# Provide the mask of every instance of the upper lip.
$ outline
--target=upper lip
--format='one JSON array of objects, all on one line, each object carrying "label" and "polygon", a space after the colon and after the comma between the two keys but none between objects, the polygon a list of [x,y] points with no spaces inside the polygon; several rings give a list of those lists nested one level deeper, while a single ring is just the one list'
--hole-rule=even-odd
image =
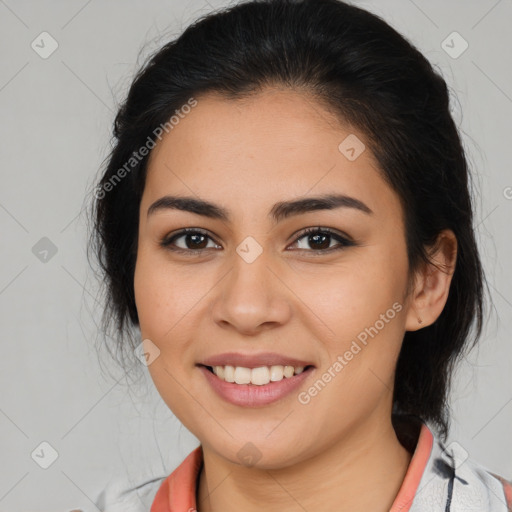
[{"label": "upper lip", "polygon": [[215,355],[205,359],[198,364],[206,366],[235,366],[250,368],[255,368],[265,366],[281,365],[285,366],[304,367],[312,365],[311,363],[306,361],[297,359],[289,356],[275,353],[243,354],[241,353],[230,352]]}]

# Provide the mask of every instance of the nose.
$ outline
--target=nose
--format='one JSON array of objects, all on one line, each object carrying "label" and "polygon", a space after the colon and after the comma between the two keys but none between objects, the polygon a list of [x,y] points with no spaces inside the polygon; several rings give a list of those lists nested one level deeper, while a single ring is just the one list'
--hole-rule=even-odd
[{"label": "nose", "polygon": [[233,253],[232,266],[217,288],[217,294],[213,300],[212,313],[214,321],[224,329],[231,328],[244,335],[253,336],[264,330],[277,327],[286,323],[291,316],[290,291],[285,284],[282,278],[277,276],[277,265],[272,265],[271,259],[264,252],[251,262],[247,261],[236,252]]}]

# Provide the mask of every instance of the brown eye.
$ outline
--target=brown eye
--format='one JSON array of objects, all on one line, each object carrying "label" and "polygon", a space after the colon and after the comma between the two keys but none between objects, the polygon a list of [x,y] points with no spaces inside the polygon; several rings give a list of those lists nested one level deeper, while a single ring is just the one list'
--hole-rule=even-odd
[{"label": "brown eye", "polygon": [[[299,244],[301,239],[306,239],[303,247],[298,246],[298,250],[305,250],[311,252],[327,252],[333,250],[338,250],[346,247],[356,245],[351,240],[339,234],[334,232],[328,228],[322,228],[319,227],[315,228],[309,228],[302,232],[295,240],[294,244]],[[337,241],[338,245],[331,246],[332,241]]]},{"label": "brown eye", "polygon": [[[171,236],[164,239],[161,243],[162,246],[170,250],[180,252],[196,252],[211,248],[220,248],[207,233],[195,228],[187,228]],[[213,246],[208,246],[209,240],[213,242]]]}]

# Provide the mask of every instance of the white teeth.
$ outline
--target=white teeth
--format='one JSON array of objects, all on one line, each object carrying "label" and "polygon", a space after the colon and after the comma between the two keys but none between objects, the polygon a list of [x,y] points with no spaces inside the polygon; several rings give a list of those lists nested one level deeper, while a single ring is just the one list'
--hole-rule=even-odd
[{"label": "white teeth", "polygon": [[214,371],[217,376],[222,379],[224,379],[225,372],[223,366],[216,366],[215,368],[214,366]]},{"label": "white teeth", "polygon": [[279,381],[283,379],[284,373],[284,367],[280,365],[275,365],[277,366],[271,366],[270,371],[270,380],[273,381]]},{"label": "white teeth", "polygon": [[[234,374],[236,369],[232,366],[225,366],[224,369],[224,380],[227,382],[235,382]],[[219,378],[222,378],[219,376],[218,374]],[[215,366],[214,371],[216,367]]]},{"label": "white teeth", "polygon": [[294,367],[292,366],[285,366],[284,369],[284,377],[289,378],[293,376],[294,374]]},{"label": "white teeth", "polygon": [[268,367],[264,366],[265,367],[261,367],[252,369],[251,374],[251,383],[257,385],[264,385],[270,383],[270,371]]},{"label": "white teeth", "polygon": [[236,367],[234,373],[235,382],[238,384],[249,384],[251,381],[251,369],[243,367]]},{"label": "white teeth", "polygon": [[303,372],[304,366],[295,367],[291,366],[274,365],[269,367],[265,366],[251,369],[244,367],[237,367],[226,365],[228,366],[213,366],[212,369],[214,374],[220,379],[231,383],[242,384],[265,385],[271,382],[276,382],[280,381],[284,378],[290,378]]}]

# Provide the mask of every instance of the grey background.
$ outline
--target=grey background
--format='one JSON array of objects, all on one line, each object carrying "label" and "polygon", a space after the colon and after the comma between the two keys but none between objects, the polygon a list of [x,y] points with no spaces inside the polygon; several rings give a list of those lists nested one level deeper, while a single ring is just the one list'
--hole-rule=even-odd
[{"label": "grey background", "polygon": [[[74,507],[98,511],[92,502],[112,477],[123,477],[135,485],[142,480],[169,474],[197,443],[163,404],[148,377],[139,387],[128,387],[124,375],[109,363],[106,353],[98,359],[94,346],[98,320],[97,287],[85,256],[86,226],[83,213],[84,197],[108,151],[115,108],[124,95],[134,72],[149,53],[180,32],[192,20],[228,2],[184,1],[58,0],[28,1],[0,0],[0,116],[1,164],[0,213],[0,318],[2,329],[2,356],[0,360],[0,512],[69,510]],[[512,105],[511,33],[512,1],[383,0],[354,2],[378,14],[407,37],[440,69],[459,101],[454,103],[454,117],[461,128],[472,167],[476,171],[478,235],[495,306],[478,351],[471,353],[458,372],[452,401],[454,413],[450,439],[459,442],[477,462],[512,479],[512,351],[509,333],[512,327],[512,247],[510,224],[512,206],[512,176],[509,159]],[[30,456],[46,440],[59,454],[49,469],[42,469]],[[45,30],[59,43],[56,51],[44,60],[30,45]],[[466,51],[454,59],[440,45],[455,30],[469,45]],[[448,41],[455,51],[462,49],[460,40]]]}]

